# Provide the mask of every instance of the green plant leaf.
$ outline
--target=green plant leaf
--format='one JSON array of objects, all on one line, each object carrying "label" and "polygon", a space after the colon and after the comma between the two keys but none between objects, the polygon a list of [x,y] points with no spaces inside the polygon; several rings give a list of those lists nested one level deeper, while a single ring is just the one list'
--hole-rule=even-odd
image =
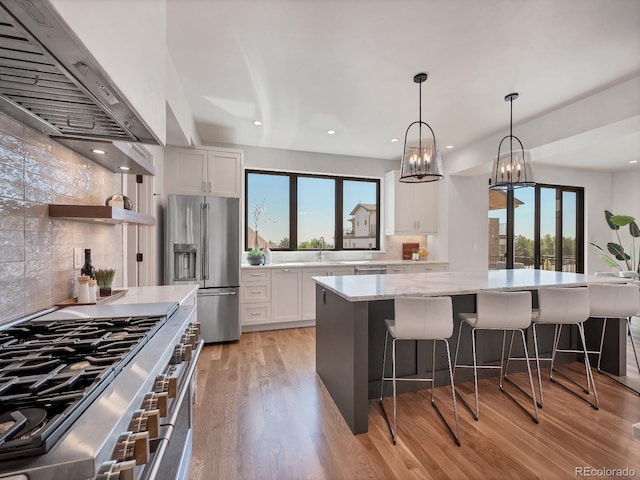
[{"label": "green plant leaf", "polygon": [[635,220],[635,218],[630,216],[622,215],[612,215],[609,219],[611,223],[618,226],[619,227],[629,224]]},{"label": "green plant leaf", "polygon": [[612,267],[614,267],[620,269],[620,267],[617,262],[608,256],[603,254],[604,255],[601,255],[602,260],[608,265]]},{"label": "green plant leaf", "polygon": [[617,260],[622,261],[628,260],[630,259],[629,255],[626,254],[623,247],[620,245],[612,242],[608,242],[610,243],[607,243],[607,248],[609,252],[613,255],[614,255]]},{"label": "green plant leaf", "polygon": [[640,229],[635,221],[632,221],[629,225],[629,229],[631,236],[636,238],[640,237]]},{"label": "green plant leaf", "polygon": [[611,219],[613,216],[613,215],[610,211],[606,210],[604,212],[605,214],[605,218],[607,223],[612,230],[618,230],[619,228],[619,226],[615,224],[611,221]]}]

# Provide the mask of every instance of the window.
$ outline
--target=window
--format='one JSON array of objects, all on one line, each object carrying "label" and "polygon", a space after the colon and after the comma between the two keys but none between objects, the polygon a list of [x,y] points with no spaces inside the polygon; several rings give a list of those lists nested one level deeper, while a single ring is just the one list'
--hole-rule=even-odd
[{"label": "window", "polygon": [[584,272],[584,254],[583,249],[584,227],[583,188],[553,185],[538,184],[534,187],[523,188],[508,192],[489,190],[489,268],[503,268],[511,263],[514,268],[532,268],[548,270],[576,272]]},{"label": "window", "polygon": [[324,240],[324,249],[344,250],[379,249],[380,181],[376,179],[369,179],[295,173],[246,170],[245,209],[245,248],[252,246],[257,235],[260,248],[268,243],[271,250],[316,250]]}]

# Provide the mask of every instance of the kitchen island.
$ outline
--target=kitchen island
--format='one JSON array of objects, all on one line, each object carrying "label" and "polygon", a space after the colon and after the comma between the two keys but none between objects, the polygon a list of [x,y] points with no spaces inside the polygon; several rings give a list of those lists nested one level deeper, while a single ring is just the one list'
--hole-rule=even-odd
[{"label": "kitchen island", "polygon": [[[475,296],[479,290],[499,290],[508,291],[531,290],[534,306],[537,302],[536,288],[547,286],[577,287],[594,282],[616,282],[620,279],[562,272],[524,269],[520,270],[495,270],[480,272],[445,272],[412,274],[315,277],[316,284],[316,370],[349,426],[354,434],[365,433],[368,429],[368,400],[379,395],[385,327],[384,320],[394,316],[393,299],[402,296],[452,296],[454,313],[475,311]],[[415,375],[431,369],[431,342],[404,342],[397,355],[397,376]],[[624,328],[617,322],[608,322],[605,349],[603,356],[602,368],[616,374],[623,374],[625,362]],[[479,338],[479,362],[499,361],[502,334],[498,332],[487,332]],[[446,357],[440,350],[436,360],[436,377],[438,386],[447,384]],[[471,348],[468,339],[462,338],[459,355],[460,363],[471,364]],[[600,322],[587,328],[589,349],[597,349]],[[541,331],[540,341],[550,348],[543,348],[541,353],[550,350],[552,332]],[[454,340],[460,323],[454,319]],[[575,335],[565,340],[568,344],[575,344]],[[529,351],[533,352],[532,339],[529,335]],[[515,355],[521,353],[514,348]]]}]

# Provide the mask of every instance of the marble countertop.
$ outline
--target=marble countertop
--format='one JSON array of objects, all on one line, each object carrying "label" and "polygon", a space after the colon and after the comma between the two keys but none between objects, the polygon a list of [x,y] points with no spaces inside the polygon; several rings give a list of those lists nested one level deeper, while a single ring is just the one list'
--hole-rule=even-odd
[{"label": "marble countertop", "polygon": [[108,302],[110,305],[125,304],[155,303],[176,302],[182,305],[197,294],[198,284],[194,285],[170,285],[158,286],[132,287],[126,288],[127,292],[125,295]]},{"label": "marble countertop", "polygon": [[241,268],[245,269],[266,268],[283,268],[306,267],[314,267],[321,268],[327,266],[341,266],[380,265],[425,265],[448,264],[448,261],[437,261],[427,260],[423,261],[401,260],[344,260],[340,261],[336,260],[324,261],[320,262],[316,261],[283,262],[273,263],[266,265],[252,266],[248,264],[241,264]]},{"label": "marble countertop", "polygon": [[518,269],[514,270],[494,270],[474,272],[450,272],[416,273],[385,275],[331,276],[313,277],[318,284],[352,302],[391,299],[402,296],[434,296],[474,294],[483,289],[498,290],[529,290],[544,286],[581,286],[597,282],[604,283],[619,282],[625,280],[619,278],[550,271],[527,269]]}]

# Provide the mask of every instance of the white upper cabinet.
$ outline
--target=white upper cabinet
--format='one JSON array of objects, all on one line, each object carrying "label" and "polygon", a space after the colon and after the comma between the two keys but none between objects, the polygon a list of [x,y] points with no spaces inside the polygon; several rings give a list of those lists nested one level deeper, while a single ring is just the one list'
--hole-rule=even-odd
[{"label": "white upper cabinet", "polygon": [[240,197],[241,189],[242,157],[242,151],[230,149],[186,148],[167,147],[165,165],[165,185],[167,194],[208,195],[230,197]]},{"label": "white upper cabinet", "polygon": [[386,235],[403,234],[431,234],[437,232],[437,182],[417,183],[399,183],[399,171],[392,171],[385,174],[385,231]]}]

